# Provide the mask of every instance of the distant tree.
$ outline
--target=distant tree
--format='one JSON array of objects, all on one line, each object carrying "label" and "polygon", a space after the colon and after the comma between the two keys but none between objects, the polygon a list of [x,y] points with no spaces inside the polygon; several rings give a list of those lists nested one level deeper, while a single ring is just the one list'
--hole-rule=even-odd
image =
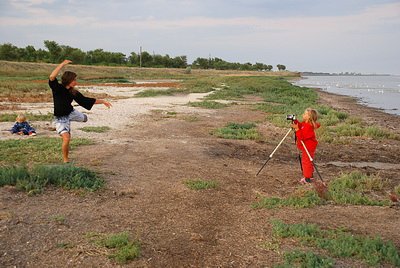
[{"label": "distant tree", "polygon": [[130,56],[128,58],[128,63],[135,66],[139,66],[139,58],[138,54],[134,53],[136,52],[131,52]]},{"label": "distant tree", "polygon": [[271,65],[265,65],[265,67],[264,67],[267,71],[271,71],[273,68],[273,66]]},{"label": "distant tree", "polygon": [[18,47],[15,46],[10,43],[6,43],[1,45],[0,46],[0,59],[3,60],[13,61],[17,61],[19,60],[19,56]]},{"label": "distant tree", "polygon": [[37,59],[36,49],[31,45],[29,45],[25,47],[25,56],[24,60],[28,61],[29,62],[35,62]]},{"label": "distant tree", "polygon": [[281,64],[278,64],[277,67],[279,71],[286,70],[286,66]]},{"label": "distant tree", "polygon": [[260,71],[265,69],[265,64],[261,63],[257,63],[257,61],[254,66],[255,70],[259,70]]},{"label": "distant tree", "polygon": [[186,68],[187,66],[187,57],[185,56],[177,56],[172,59],[172,66],[170,67],[175,68]]},{"label": "distant tree", "polygon": [[203,58],[199,58],[199,57],[192,63],[192,67],[197,68],[204,69],[208,69],[209,67],[209,59]]},{"label": "distant tree", "polygon": [[153,59],[152,55],[146,51],[144,51],[141,53],[142,65],[144,67],[152,67],[152,63]]},{"label": "distant tree", "polygon": [[50,53],[47,51],[43,49],[37,49],[35,55],[36,53],[36,60],[39,61],[43,62],[47,62],[49,61]]},{"label": "distant tree", "polygon": [[73,61],[73,63],[78,64],[84,64],[85,62],[86,53],[77,48],[75,48],[68,46],[63,46],[62,44],[61,49],[60,58],[64,59],[68,59]]},{"label": "distant tree", "polygon": [[61,59],[62,48],[55,41],[45,40],[44,43],[45,46],[48,50],[50,54],[48,55],[50,56],[49,58],[50,62],[54,63],[58,63]]}]

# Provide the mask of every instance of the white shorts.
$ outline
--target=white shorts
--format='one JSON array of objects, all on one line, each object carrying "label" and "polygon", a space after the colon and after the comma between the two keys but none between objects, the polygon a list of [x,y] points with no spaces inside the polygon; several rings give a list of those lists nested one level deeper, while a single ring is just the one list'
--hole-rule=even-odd
[{"label": "white shorts", "polygon": [[61,135],[61,134],[66,133],[70,133],[70,122],[73,121],[82,122],[86,122],[87,120],[87,115],[80,112],[74,109],[69,115],[65,116],[60,116],[55,118],[56,129],[57,133]]}]

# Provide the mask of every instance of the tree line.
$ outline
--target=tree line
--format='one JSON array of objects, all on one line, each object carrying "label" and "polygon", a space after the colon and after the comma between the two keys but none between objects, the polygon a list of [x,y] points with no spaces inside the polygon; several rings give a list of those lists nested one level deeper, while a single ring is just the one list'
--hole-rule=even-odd
[{"label": "tree line", "polygon": [[[74,48],[67,45],[61,45],[54,41],[45,40],[44,45],[46,49],[35,49],[31,44],[24,48],[20,48],[10,43],[5,43],[0,45],[0,60],[14,61],[35,62],[58,63],[64,59],[72,60],[75,64],[90,65],[123,66],[142,67],[165,68],[186,68],[190,65],[187,62],[187,56],[184,55],[175,57],[171,57],[168,55],[151,54],[145,50],[138,53],[131,52],[129,56],[119,52],[110,52],[99,49],[92,50],[85,52],[78,48]],[[271,71],[274,66],[261,63],[234,63],[225,61],[219,58],[198,58],[191,63],[191,68],[206,69],[231,70],[256,70]],[[276,66],[278,70],[285,70],[287,66],[280,64]]]}]

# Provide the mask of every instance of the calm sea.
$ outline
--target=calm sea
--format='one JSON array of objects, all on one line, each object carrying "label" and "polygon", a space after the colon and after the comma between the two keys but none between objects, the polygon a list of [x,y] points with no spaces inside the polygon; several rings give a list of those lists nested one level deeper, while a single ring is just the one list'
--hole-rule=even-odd
[{"label": "calm sea", "polygon": [[328,92],[355,97],[363,104],[372,107],[379,108],[388,113],[400,115],[400,76],[304,76],[303,79],[294,82],[295,85],[302,86],[320,88]]}]

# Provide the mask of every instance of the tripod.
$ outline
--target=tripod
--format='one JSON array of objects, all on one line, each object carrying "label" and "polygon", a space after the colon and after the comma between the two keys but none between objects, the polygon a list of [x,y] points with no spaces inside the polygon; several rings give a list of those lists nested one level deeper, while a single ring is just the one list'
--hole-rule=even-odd
[{"label": "tripod", "polygon": [[257,173],[256,176],[260,175],[259,174],[269,161],[272,157],[273,155],[279,147],[289,134],[292,130],[293,129],[289,129],[285,136],[284,137],[275,148],[271,154],[270,154],[268,159],[267,160]]},{"label": "tripod", "polygon": [[[275,148],[271,154],[270,153],[269,157],[264,164],[257,173],[256,175],[257,177],[262,170],[267,164],[272,157],[273,155],[286,138],[292,130],[292,129],[293,128],[289,129],[285,136],[283,138]],[[321,181],[323,182],[322,176],[320,174],[315,163],[303,141],[302,140],[300,141],[309,158],[315,169]]]}]

